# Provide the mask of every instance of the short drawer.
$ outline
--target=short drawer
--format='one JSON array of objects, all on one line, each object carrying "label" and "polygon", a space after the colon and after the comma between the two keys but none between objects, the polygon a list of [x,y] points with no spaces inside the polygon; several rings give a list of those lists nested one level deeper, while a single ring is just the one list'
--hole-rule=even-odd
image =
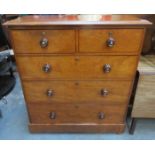
[{"label": "short drawer", "polygon": [[144,34],[144,30],[142,29],[82,29],[80,30],[79,31],[79,51],[82,52],[91,52],[106,53],[106,52],[110,54],[111,53],[131,53],[131,54],[135,53],[139,53],[141,49],[142,45],[143,38]]},{"label": "short drawer", "polygon": [[94,105],[96,104],[82,104],[84,105],[74,104],[70,105],[67,104],[63,106],[58,105],[53,103],[52,105],[50,104],[28,104],[28,107],[30,119],[30,123],[41,124],[63,124],[67,123],[80,124],[85,123],[83,124],[89,123],[96,124],[94,123],[101,124],[107,124],[124,123],[124,117],[126,109],[126,106],[113,106],[108,105],[106,106],[102,104]]},{"label": "short drawer", "polygon": [[128,79],[132,79],[135,73],[137,65],[137,56],[77,56],[79,57],[73,56],[20,56],[16,56],[19,71],[22,78],[23,79],[77,79],[104,79],[102,78],[109,79],[124,78]]},{"label": "short drawer", "polygon": [[107,81],[109,80],[103,81],[56,81],[52,80],[54,81],[23,81],[23,84],[24,92],[27,102],[31,102],[36,103],[36,102],[51,103],[51,104],[56,103],[61,103],[65,104],[70,103],[70,104],[75,103],[79,103],[83,104],[88,103],[94,103],[92,104],[100,103],[109,104],[113,103],[117,105],[118,104],[127,104],[127,102],[132,82],[128,81]]},{"label": "short drawer", "polygon": [[73,30],[12,30],[11,32],[12,40],[14,47],[16,53],[40,53],[44,54],[51,53],[71,53],[75,52],[75,31]]}]

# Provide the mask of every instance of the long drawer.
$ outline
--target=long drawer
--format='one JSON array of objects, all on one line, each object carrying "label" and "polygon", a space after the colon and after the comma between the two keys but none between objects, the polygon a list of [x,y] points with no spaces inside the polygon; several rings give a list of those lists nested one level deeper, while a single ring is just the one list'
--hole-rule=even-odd
[{"label": "long drawer", "polygon": [[30,123],[41,124],[64,124],[68,123],[68,124],[72,123],[76,124],[80,124],[84,123],[84,124],[88,123],[93,124],[109,124],[124,123],[124,118],[126,106],[125,105],[119,106],[115,106],[99,104],[98,105],[90,104],[71,104],[73,105],[68,104],[61,106],[58,105],[53,103],[52,105],[50,104],[28,104],[29,113],[30,119]]},{"label": "long drawer", "polygon": [[81,29],[79,32],[79,51],[82,52],[90,52],[88,53],[95,52],[104,53],[106,52],[110,54],[111,53],[120,53],[124,54],[126,53],[137,54],[139,53],[142,46],[142,43],[144,34],[144,30],[142,29]]},{"label": "long drawer", "polygon": [[63,104],[71,103],[69,104],[78,103],[94,103],[92,104],[100,103],[109,104],[113,103],[117,105],[119,103],[123,104],[127,102],[130,89],[132,83],[129,81],[111,81],[105,80],[107,81],[48,81],[50,82],[42,81],[23,81],[23,86],[25,95],[27,102],[39,103],[40,102],[53,104],[54,103],[65,103]]},{"label": "long drawer", "polygon": [[51,79],[104,79],[102,78],[109,79],[114,79],[119,78],[132,79],[135,73],[135,70],[137,66],[137,56],[50,56],[16,56],[19,72],[20,70],[21,78],[24,79],[42,79],[46,80]]},{"label": "long drawer", "polygon": [[13,45],[16,53],[39,53],[43,54],[54,53],[74,53],[75,51],[75,30],[12,30],[11,32]]}]

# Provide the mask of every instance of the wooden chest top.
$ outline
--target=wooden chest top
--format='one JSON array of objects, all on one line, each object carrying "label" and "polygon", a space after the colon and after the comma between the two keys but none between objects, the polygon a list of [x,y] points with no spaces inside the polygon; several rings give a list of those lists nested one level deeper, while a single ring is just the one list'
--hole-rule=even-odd
[{"label": "wooden chest top", "polygon": [[73,26],[88,25],[93,26],[91,25],[98,26],[102,25],[107,26],[114,26],[112,25],[118,26],[116,25],[125,26],[142,26],[151,25],[151,22],[148,21],[131,15],[51,15],[34,15],[32,16],[26,16],[20,17],[14,20],[9,21],[4,24],[5,25],[16,28],[18,27],[25,26],[43,26],[47,25],[48,26],[52,25],[53,26],[62,26],[69,25]]}]

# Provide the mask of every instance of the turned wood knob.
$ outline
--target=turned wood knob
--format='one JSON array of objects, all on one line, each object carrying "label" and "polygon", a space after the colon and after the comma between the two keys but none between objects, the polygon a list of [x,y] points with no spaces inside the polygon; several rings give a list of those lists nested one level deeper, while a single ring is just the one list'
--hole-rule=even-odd
[{"label": "turned wood knob", "polygon": [[110,37],[107,41],[107,46],[111,48],[115,45],[115,41],[114,38]]},{"label": "turned wood knob", "polygon": [[56,113],[54,112],[50,112],[49,118],[52,119],[56,119]]},{"label": "turned wood knob", "polygon": [[101,89],[101,95],[103,96],[107,96],[109,93],[110,92],[106,89]]},{"label": "turned wood knob", "polygon": [[115,43],[115,39],[112,37],[112,33],[110,31],[109,36],[109,37],[106,42],[108,48],[109,47],[111,48],[114,47]]},{"label": "turned wood knob", "polygon": [[47,38],[43,38],[40,40],[40,44],[41,48],[44,48],[48,46],[48,39]]},{"label": "turned wood knob", "polygon": [[106,64],[103,66],[103,70],[105,73],[109,73],[111,71],[111,67],[110,64]]},{"label": "turned wood knob", "polygon": [[103,112],[99,112],[98,117],[100,119],[104,119],[105,118],[105,114]]},{"label": "turned wood knob", "polygon": [[43,64],[42,70],[46,73],[50,72],[51,70],[51,65],[49,64],[45,64],[44,66]]},{"label": "turned wood knob", "polygon": [[50,97],[54,95],[54,91],[50,89],[48,89],[46,93],[48,97]]}]

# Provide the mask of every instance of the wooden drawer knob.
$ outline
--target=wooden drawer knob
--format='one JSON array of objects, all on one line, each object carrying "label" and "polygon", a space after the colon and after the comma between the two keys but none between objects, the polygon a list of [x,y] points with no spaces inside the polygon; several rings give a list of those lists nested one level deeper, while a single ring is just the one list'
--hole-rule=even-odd
[{"label": "wooden drawer knob", "polygon": [[103,67],[104,74],[105,73],[109,73],[111,70],[111,65],[109,64],[105,64]]},{"label": "wooden drawer knob", "polygon": [[107,46],[111,48],[115,45],[115,41],[113,37],[112,39],[111,36],[107,41]]},{"label": "wooden drawer knob", "polygon": [[54,91],[50,89],[49,88],[46,92],[47,96],[50,97],[54,95]]},{"label": "wooden drawer knob", "polygon": [[43,38],[40,40],[40,44],[41,48],[44,48],[48,46],[48,39],[47,38]]},{"label": "wooden drawer knob", "polygon": [[109,93],[110,92],[106,89],[101,89],[101,95],[103,96],[107,96]]},{"label": "wooden drawer knob", "polygon": [[50,112],[49,118],[52,119],[56,119],[56,113],[54,112]]},{"label": "wooden drawer knob", "polygon": [[105,114],[103,112],[99,112],[98,117],[100,119],[104,119],[105,118]]},{"label": "wooden drawer knob", "polygon": [[46,73],[50,72],[52,68],[50,64],[45,64],[44,66],[43,64],[42,70]]},{"label": "wooden drawer knob", "polygon": [[115,43],[115,39],[112,37],[112,33],[110,31],[109,36],[109,37],[106,42],[108,48],[109,47],[111,48],[114,47]]}]

